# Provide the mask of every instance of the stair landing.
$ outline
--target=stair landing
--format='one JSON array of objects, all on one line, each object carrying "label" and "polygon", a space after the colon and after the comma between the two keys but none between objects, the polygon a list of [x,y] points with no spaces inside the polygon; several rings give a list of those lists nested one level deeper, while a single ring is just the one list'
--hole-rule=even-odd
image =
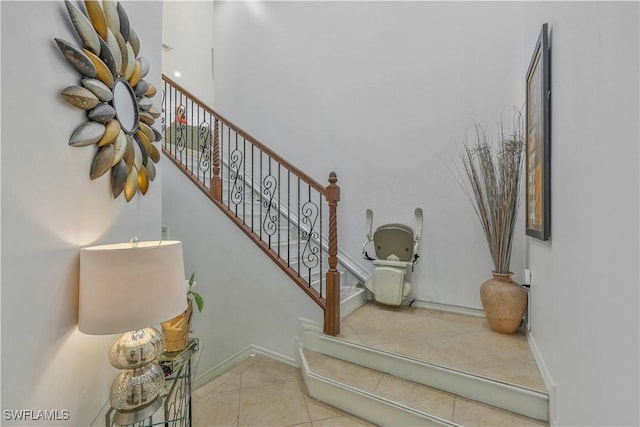
[{"label": "stair landing", "polygon": [[533,355],[529,347],[524,331],[520,330],[515,335],[504,335],[491,331],[485,318],[476,316],[454,313],[438,310],[413,307],[389,307],[373,302],[369,302],[356,310],[342,321],[340,338],[347,341],[412,358],[421,361],[545,393],[547,391]]}]

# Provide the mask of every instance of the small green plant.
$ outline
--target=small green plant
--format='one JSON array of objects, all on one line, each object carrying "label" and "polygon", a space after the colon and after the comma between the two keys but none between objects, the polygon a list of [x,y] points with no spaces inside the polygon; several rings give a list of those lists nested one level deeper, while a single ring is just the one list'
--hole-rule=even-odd
[{"label": "small green plant", "polygon": [[204,304],[204,300],[200,294],[192,290],[196,283],[195,280],[195,272],[193,272],[187,282],[188,286],[187,291],[187,298],[192,297],[195,302],[199,312],[203,312],[202,311]]}]

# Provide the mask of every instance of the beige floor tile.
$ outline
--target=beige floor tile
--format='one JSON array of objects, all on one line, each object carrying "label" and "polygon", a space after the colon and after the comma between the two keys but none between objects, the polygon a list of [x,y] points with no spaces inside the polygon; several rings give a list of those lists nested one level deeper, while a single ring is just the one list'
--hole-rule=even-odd
[{"label": "beige floor tile", "polygon": [[523,329],[512,335],[504,335],[491,331],[484,317],[454,313],[438,310],[409,307],[392,308],[375,303],[368,303],[357,310],[343,322],[345,337],[353,335],[358,336],[352,342],[363,343],[372,347],[417,359],[425,362],[473,373],[539,390],[545,389]]},{"label": "beige floor tile", "polygon": [[536,426],[548,426],[548,424],[512,413],[475,402],[460,398],[456,398],[453,420],[456,423],[461,424],[467,427],[513,427]]},{"label": "beige floor tile", "polygon": [[199,427],[230,426],[238,426],[238,421],[240,394],[239,390],[230,392],[211,392],[204,396],[192,402],[193,420],[193,427]]},{"label": "beige floor tile", "polygon": [[239,425],[244,426],[288,426],[310,422],[304,396],[306,392],[299,380],[285,383],[265,386],[261,387],[243,388],[240,393],[240,404]]},{"label": "beige floor tile", "polygon": [[375,427],[376,425],[354,417],[348,416],[343,416],[334,418],[311,422],[313,427],[357,427],[361,426],[368,427]]},{"label": "beige floor tile", "polygon": [[234,367],[229,372],[236,375],[240,374],[245,370],[250,368],[257,363],[264,359],[264,355],[256,354],[249,357]]},{"label": "beige floor tile", "polygon": [[417,410],[448,420],[452,420],[455,398],[453,395],[409,381],[391,376],[385,375],[375,390],[375,394],[395,402],[403,404]]},{"label": "beige floor tile", "polygon": [[475,372],[479,369],[486,367],[493,366],[503,361],[496,352],[492,351],[484,345],[474,346],[475,338],[464,336],[454,336],[431,339],[426,342],[435,349],[440,356],[440,362],[435,362],[443,366],[469,372]]},{"label": "beige floor tile", "polygon": [[478,316],[447,312],[442,310],[425,310],[428,314],[428,316],[440,319],[447,322],[448,326],[458,331],[467,333],[482,332],[489,330],[488,323],[484,317]]},{"label": "beige floor tile", "polygon": [[382,374],[380,372],[333,358],[329,358],[323,355],[314,354],[311,351],[305,350],[305,357],[307,354],[311,357],[308,360],[310,368],[314,373],[349,385],[364,391],[371,392],[374,390],[382,378]]},{"label": "beige floor tile", "polygon": [[242,372],[242,376],[241,385],[242,389],[253,387],[259,387],[267,385],[278,384],[295,381],[299,378],[299,370],[294,367],[270,358],[262,358],[260,361]]},{"label": "beige floor tile", "polygon": [[241,389],[241,385],[242,375],[235,375],[233,378],[221,385],[215,390],[220,392],[224,391],[228,391],[237,390]]},{"label": "beige floor tile", "polygon": [[315,421],[349,415],[344,412],[338,409],[331,406],[325,404],[317,400],[307,396],[306,399],[306,403],[310,418],[312,422]]},{"label": "beige floor tile", "polygon": [[372,347],[393,353],[413,358],[425,362],[443,366],[447,361],[445,357],[441,355],[439,351],[434,347],[428,344],[426,340],[405,340],[401,341],[379,344]]},{"label": "beige floor tile", "polygon": [[239,376],[230,372],[226,372],[200,387],[193,392],[195,396],[201,397],[207,394],[212,391],[214,391],[229,381],[233,379],[239,378]]},{"label": "beige floor tile", "polygon": [[430,338],[444,336],[449,336],[460,331],[452,328],[454,324],[445,319],[434,316],[429,317],[422,309],[403,307],[394,308],[381,306],[374,304],[368,304],[356,312],[358,316],[345,318],[344,326],[351,328],[367,345],[374,345],[408,339]]},{"label": "beige floor tile", "polygon": [[540,374],[536,363],[517,360],[512,360],[500,364],[496,366],[478,369],[474,373],[504,382],[526,387],[546,393],[547,391],[543,380]]},{"label": "beige floor tile", "polygon": [[343,323],[340,327],[341,331],[337,338],[340,338],[354,343],[361,344],[366,344],[355,331],[351,326],[346,325]]}]

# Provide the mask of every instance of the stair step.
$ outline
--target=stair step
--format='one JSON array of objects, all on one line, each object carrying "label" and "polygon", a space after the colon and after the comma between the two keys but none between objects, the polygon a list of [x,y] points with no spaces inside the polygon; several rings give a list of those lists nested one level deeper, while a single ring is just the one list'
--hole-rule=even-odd
[{"label": "stair step", "polygon": [[[318,325],[302,320],[298,344],[306,351],[310,350],[340,361],[335,363],[343,365],[347,363],[358,365],[358,369],[370,369],[382,376],[391,376],[384,382],[397,385],[401,384],[413,390],[420,386],[425,387],[425,395],[429,395],[434,389],[454,398],[456,411],[451,417],[441,419],[441,413],[423,413],[420,408],[413,407],[405,402],[392,402],[392,412],[407,407],[411,417],[419,415],[414,422],[420,425],[450,425],[464,419],[463,414],[465,410],[474,411],[486,411],[491,417],[502,414],[503,418],[513,420],[530,425],[547,425],[549,398],[547,393],[446,367],[436,365],[398,354],[324,335]],[[345,384],[338,378],[329,379],[311,368],[307,379],[310,383],[310,394],[315,386],[319,391],[313,397],[332,405],[337,405],[333,400],[333,394],[340,394],[336,389],[349,390],[347,397],[357,393],[358,399],[378,406],[389,407],[388,396],[370,395],[372,390],[362,390],[353,384]],[[372,421],[388,425],[387,421],[368,418],[363,414],[338,405],[343,410]],[[343,395],[343,400],[349,405],[350,399]],[[409,386],[399,380],[411,382]],[[428,418],[419,418],[426,414]]]},{"label": "stair step", "polygon": [[[480,403],[415,382],[305,349],[300,349],[305,382],[311,396],[371,422],[383,425],[431,425],[452,426],[481,425],[478,420],[482,418],[487,425],[547,425],[543,422]],[[353,405],[352,400],[359,400],[358,405]]]}]

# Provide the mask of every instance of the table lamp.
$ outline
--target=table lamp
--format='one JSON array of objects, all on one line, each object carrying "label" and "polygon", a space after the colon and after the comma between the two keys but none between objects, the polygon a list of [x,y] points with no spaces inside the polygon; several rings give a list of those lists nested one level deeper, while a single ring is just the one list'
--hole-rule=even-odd
[{"label": "table lamp", "polygon": [[164,373],[155,360],[165,350],[161,333],[152,327],[185,311],[187,307],[182,249],[181,241],[138,242],[135,238],[130,242],[81,248],[80,254],[79,309],[78,329],[83,333],[98,335],[119,333],[110,349],[109,358],[111,365],[121,370],[112,383],[110,394],[111,407],[115,409],[114,421],[118,424],[131,424],[152,416],[162,405],[160,394],[164,386]]}]

